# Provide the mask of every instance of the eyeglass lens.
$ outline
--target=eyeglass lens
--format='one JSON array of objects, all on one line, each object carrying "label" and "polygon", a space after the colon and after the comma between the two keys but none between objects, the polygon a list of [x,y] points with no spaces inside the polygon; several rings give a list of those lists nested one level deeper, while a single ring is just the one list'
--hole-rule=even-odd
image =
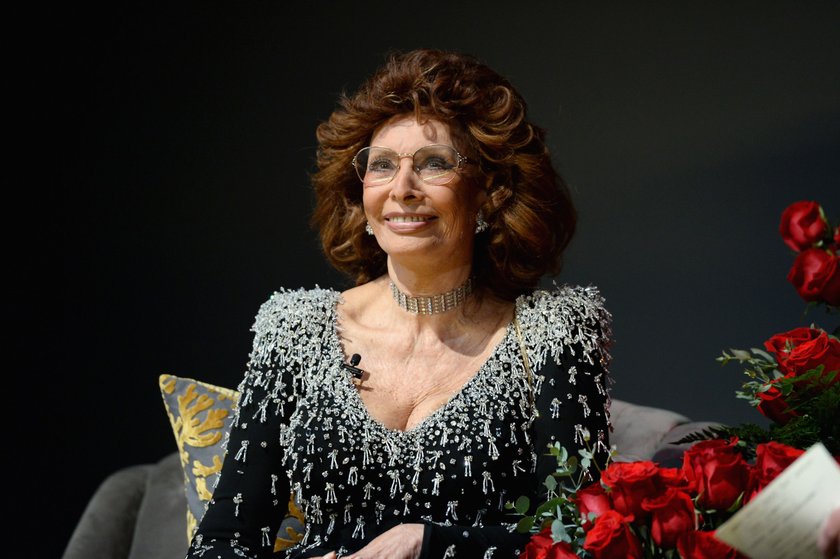
[{"label": "eyeglass lens", "polygon": [[[456,170],[460,165],[460,157],[457,151],[450,146],[442,145],[430,145],[419,149],[412,156],[412,166],[415,172],[426,182],[433,184],[445,184],[453,178]],[[399,154],[390,149],[381,147],[372,146],[361,149],[355,159],[355,168],[360,179],[366,184],[384,184],[393,179],[400,167],[400,159],[408,156]]]}]

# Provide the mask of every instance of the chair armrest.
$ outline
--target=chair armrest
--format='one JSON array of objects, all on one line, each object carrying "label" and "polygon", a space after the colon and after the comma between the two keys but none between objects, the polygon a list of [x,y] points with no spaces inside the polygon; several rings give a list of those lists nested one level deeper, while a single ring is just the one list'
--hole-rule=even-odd
[{"label": "chair armrest", "polygon": [[147,477],[153,465],[139,465],[121,469],[107,477],[96,490],[84,511],[70,539],[61,559],[127,559],[132,544],[137,516],[145,491]]},{"label": "chair armrest", "polygon": [[180,462],[180,457],[177,451],[166,456],[152,466],[146,481],[144,497],[138,512],[134,535],[128,559],[180,559],[186,555],[189,544],[187,536],[187,505],[184,478]]},{"label": "chair armrest", "polygon": [[630,403],[622,400],[613,399],[610,408],[610,416],[613,429],[610,443],[616,447],[618,454],[615,460],[624,462],[629,461],[650,460],[660,447],[665,439],[672,430],[679,426],[691,422],[687,417],[669,410]]}]

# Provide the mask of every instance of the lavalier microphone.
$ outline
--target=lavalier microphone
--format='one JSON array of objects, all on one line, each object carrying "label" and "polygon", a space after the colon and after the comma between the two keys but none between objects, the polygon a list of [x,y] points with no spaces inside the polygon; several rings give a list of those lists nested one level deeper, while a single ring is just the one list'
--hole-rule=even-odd
[{"label": "lavalier microphone", "polygon": [[346,363],[342,364],[342,368],[348,370],[354,378],[358,379],[362,379],[364,371],[356,366],[361,362],[361,354],[355,353],[351,356],[349,364]]}]

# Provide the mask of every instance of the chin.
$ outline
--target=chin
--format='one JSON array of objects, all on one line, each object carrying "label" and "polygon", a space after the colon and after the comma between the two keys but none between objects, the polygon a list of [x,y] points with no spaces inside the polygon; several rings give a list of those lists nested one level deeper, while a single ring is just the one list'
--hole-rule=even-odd
[{"label": "chin", "polygon": [[381,243],[380,246],[390,259],[410,263],[414,260],[420,261],[432,258],[437,266],[450,259],[453,263],[459,263],[463,261],[471,262],[472,256],[472,247],[462,253],[462,249],[466,247],[463,242],[457,243],[453,240],[447,243],[437,238],[416,238],[410,241],[406,239],[399,242]]}]

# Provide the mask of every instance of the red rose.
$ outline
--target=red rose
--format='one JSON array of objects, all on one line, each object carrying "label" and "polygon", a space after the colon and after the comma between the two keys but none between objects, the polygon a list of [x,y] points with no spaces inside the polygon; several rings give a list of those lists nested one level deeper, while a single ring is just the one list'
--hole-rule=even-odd
[{"label": "red rose", "polygon": [[644,556],[641,544],[630,528],[630,524],[633,520],[632,516],[626,517],[614,510],[609,510],[595,520],[594,527],[587,534],[583,545],[584,549],[590,552],[595,559],[640,559]]},{"label": "red rose", "polygon": [[749,466],[735,446],[737,439],[728,440],[709,440],[696,443],[684,453],[683,474],[692,489],[698,496],[697,502],[700,509],[727,510],[736,500],[746,488],[749,477]]},{"label": "red rose", "polygon": [[832,306],[840,306],[840,267],[837,256],[834,252],[817,248],[809,248],[798,254],[787,276],[788,281],[793,285],[802,299],[806,301],[822,301]]},{"label": "red rose", "polygon": [[756,445],[756,457],[755,466],[763,475],[772,479],[776,477],[806,451],[773,441]]},{"label": "red rose", "polygon": [[825,236],[828,226],[819,204],[812,201],[798,201],[787,207],[783,212],[779,227],[779,231],[786,245],[798,252],[810,247]]},{"label": "red rose", "polygon": [[583,519],[583,526],[585,530],[590,529],[591,523],[588,518],[589,513],[594,513],[597,517],[609,510],[612,510],[612,505],[610,499],[602,485],[599,483],[592,483],[577,491],[572,500],[577,507]]},{"label": "red rose", "polygon": [[756,407],[760,413],[769,419],[780,425],[784,425],[799,414],[788,405],[779,389],[772,385],[775,381],[771,381],[771,386],[767,391],[758,394],[759,403]]},{"label": "red rose", "polygon": [[631,515],[640,521],[648,516],[647,512],[642,508],[642,501],[647,497],[656,497],[664,491],[664,485],[659,477],[658,468],[652,461],[638,461],[634,462],[614,462],[609,465],[602,474],[601,481],[608,489],[608,494],[615,510],[624,515]]},{"label": "red rose", "polygon": [[650,525],[652,538],[657,545],[665,549],[673,549],[679,536],[695,529],[695,510],[693,501],[688,494],[673,487],[669,487],[664,494],[656,498],[645,499],[642,504],[643,508],[651,513],[651,520]]},{"label": "red rose", "polygon": [[524,551],[519,555],[519,559],[578,559],[570,544],[564,542],[554,542],[551,533],[550,525],[532,536],[526,546]]},{"label": "red rose", "polygon": [[787,362],[793,349],[798,346],[811,341],[819,337],[822,331],[818,329],[804,327],[800,327],[789,331],[777,334],[773,336],[764,342],[765,349],[776,357],[780,371],[786,375],[797,373],[787,366]]},{"label": "red rose", "polygon": [[756,445],[756,459],[751,474],[750,486],[745,497],[745,502],[753,498],[795,460],[806,451],[774,441]]},{"label": "red rose", "polygon": [[677,540],[677,550],[681,558],[702,559],[736,559],[740,556],[735,549],[722,542],[714,537],[714,532],[710,531],[692,531],[684,534]]},{"label": "red rose", "polygon": [[840,340],[829,336],[825,331],[811,328],[798,328],[787,332],[775,335],[765,342],[765,348],[776,356],[780,369],[786,376],[799,375],[816,368],[820,364],[824,365],[823,374],[840,370]]},{"label": "red rose", "polygon": [[688,485],[686,480],[683,476],[681,468],[664,468],[660,467],[658,471],[660,480],[662,481],[665,487],[674,487],[680,489],[685,489]]}]

